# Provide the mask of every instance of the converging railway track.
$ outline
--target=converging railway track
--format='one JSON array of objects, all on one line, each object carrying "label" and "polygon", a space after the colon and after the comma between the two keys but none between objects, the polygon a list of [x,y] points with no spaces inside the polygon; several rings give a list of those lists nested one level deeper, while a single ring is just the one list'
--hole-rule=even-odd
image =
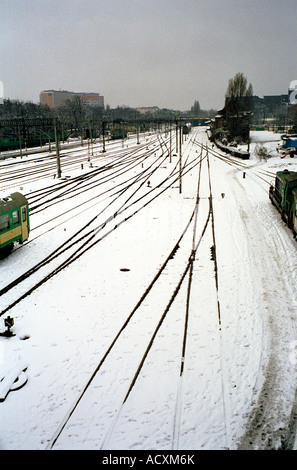
[{"label": "converging railway track", "polygon": [[[8,190],[13,185],[20,184],[24,186],[26,184],[39,181],[42,179],[47,179],[51,177],[55,178],[57,174],[57,158],[56,153],[49,153],[45,152],[43,156],[29,157],[24,157],[20,160],[15,161],[11,158],[1,162],[0,187],[2,191]],[[86,150],[86,146],[65,151],[60,151],[60,162],[63,180],[65,171],[71,171],[81,169],[85,166],[91,167],[94,165],[104,166],[107,161],[109,164],[109,155],[112,151],[112,159],[116,159],[118,153],[120,160],[125,154],[122,148],[115,147],[113,142],[109,144],[107,153],[102,153],[102,143],[93,145],[91,150]],[[158,141],[156,137],[154,140],[147,138],[147,142],[137,145],[130,142],[130,146],[134,146],[134,152],[138,152],[139,148],[146,147],[148,141],[154,146]],[[129,150],[126,154],[128,155],[132,152]]]},{"label": "converging railway track", "polygon": [[[112,185],[108,190],[97,193],[101,183],[99,179],[95,182],[96,198],[104,196],[106,192],[110,193],[106,202],[103,197],[103,205],[98,212],[59,246],[51,253],[16,279],[3,287],[0,292],[2,296],[10,292],[9,297],[11,298],[11,290],[32,276],[38,271],[58,259],[61,255],[68,254],[62,263],[55,267],[44,277],[35,283],[12,303],[0,312],[0,316],[4,314],[11,308],[49,279],[70,264],[120,226],[148,205],[173,184],[177,181],[179,175],[175,165],[172,171],[153,188],[144,185],[169,156],[162,149],[161,154],[154,163],[138,173],[131,179],[125,180],[118,185]],[[148,151],[145,156],[137,157],[136,162],[132,158],[132,168],[137,165],[143,165],[143,161],[152,155]],[[127,171],[127,162],[125,158],[121,163],[120,175],[131,170],[131,161]],[[184,172],[187,173],[196,163],[196,158],[190,163],[186,161],[184,165]],[[108,183],[116,177],[115,170],[106,178],[107,169],[105,167],[104,176]],[[71,197],[71,191],[62,193],[66,198]],[[80,186],[78,196],[83,191]],[[105,215],[107,211],[111,215]],[[72,248],[72,254],[68,253]],[[32,211],[34,216],[34,206]]]},{"label": "converging railway track", "polygon": [[[253,222],[239,195],[247,190],[242,182],[246,177],[266,195],[274,173],[257,169],[253,163],[226,156],[212,148],[202,132],[192,132],[182,148],[182,156],[170,154],[171,144],[168,137],[161,134],[140,146],[122,149],[106,158],[101,155],[91,168],[71,178],[28,191],[32,229],[29,241],[12,252],[9,262],[15,264],[23,253],[32,253],[32,258],[25,257],[22,272],[15,276],[10,271],[0,284],[0,316],[12,315],[24,323],[30,299],[35,303],[43,294],[49,299],[48,290],[70,278],[78,264],[82,273],[82,279],[73,279],[73,299],[78,305],[69,316],[63,310],[67,304],[63,301],[57,307],[60,312],[56,343],[63,358],[59,366],[72,365],[69,369],[56,371],[54,356],[34,378],[36,384],[42,379],[45,401],[39,427],[29,426],[35,439],[33,447],[51,449],[189,449],[195,441],[199,448],[292,448],[295,435],[295,387],[286,402],[289,413],[284,413],[273,394],[274,386],[288,377],[284,371],[285,354],[280,353],[280,344],[272,339],[277,328],[288,328],[288,341],[294,338],[285,314],[277,320],[271,316],[277,312],[278,303],[268,312],[272,294],[269,290],[269,280],[264,278],[259,286],[250,278],[248,265],[256,264],[257,253],[252,244],[252,234],[262,209],[251,196],[249,202],[257,213]],[[89,353],[80,355],[80,340],[70,330],[62,340],[61,335],[68,321],[76,325],[79,314],[84,324],[90,317],[95,324],[85,332]],[[50,369],[54,371],[61,392],[57,395],[50,379]],[[147,226],[147,237],[141,239],[136,235],[141,223]],[[94,285],[98,291],[94,307],[88,296]],[[228,291],[233,276],[237,276],[237,291]],[[274,429],[275,423],[283,418],[284,430]],[[49,324],[51,318],[46,311],[40,318]],[[93,264],[97,268],[94,279],[90,275]],[[180,177],[183,189],[178,200],[174,197],[181,187]],[[234,258],[229,264],[226,246]],[[144,255],[152,252],[158,263]],[[240,297],[249,289],[251,299]],[[277,263],[276,258],[272,263],[272,277]],[[169,209],[164,221],[163,205]],[[33,397],[31,407],[39,412]],[[273,257],[273,245],[266,248]],[[79,305],[84,305],[86,312],[79,312]],[[278,229],[275,225],[269,228],[276,234]],[[77,363],[77,372],[75,357],[86,364]],[[88,313],[93,307],[95,316]],[[68,346],[73,354],[66,354]],[[263,223],[268,225],[268,214]],[[253,352],[248,346],[253,342]]]},{"label": "converging railway track", "polygon": [[[168,319],[171,309],[180,294],[184,299],[183,303],[184,319],[179,328],[178,334],[180,341],[179,367],[175,371],[176,376],[181,382],[186,369],[185,364],[191,363],[191,358],[187,359],[186,352],[190,311],[193,274],[195,260],[201,242],[207,229],[211,231],[213,243],[211,251],[210,265],[213,264],[214,280],[213,284],[216,288],[218,296],[218,271],[215,244],[214,216],[212,204],[212,193],[210,175],[208,178],[209,184],[208,195],[204,194],[201,200],[200,187],[201,169],[203,161],[209,176],[210,172],[208,156],[202,151],[199,157],[199,165],[197,191],[193,210],[183,231],[158,271],[118,331],[73,405],[65,416],[48,444],[49,449],[59,447],[60,440],[67,448],[67,434],[75,422],[76,416],[82,414],[85,407],[91,401],[90,397],[98,386],[98,377],[102,369],[111,370],[113,365],[109,365],[109,360],[115,350],[131,349],[136,324],[148,317],[147,313],[150,307],[155,310],[154,315],[150,320],[150,334],[146,333],[147,327],[143,333],[146,338],[147,347],[134,346],[140,349],[139,358],[133,361],[135,371],[131,370],[130,377],[123,378],[124,386],[116,395],[119,399],[111,400],[109,412],[112,416],[109,427],[101,430],[101,435],[97,436],[98,441],[95,447],[103,449],[112,448],[113,435],[117,433],[117,427],[130,396],[133,392],[138,379],[146,362],[149,362],[150,352],[157,338],[161,336],[162,326]],[[173,450],[179,448],[180,434],[180,418],[182,410],[182,393],[179,385],[176,391],[176,407],[172,424],[172,433],[171,437]],[[168,275],[169,271],[174,273],[175,283],[167,287],[167,303],[162,310],[153,307],[161,286]],[[217,330],[220,335],[221,325],[219,300],[217,297]],[[226,401],[227,397],[223,396],[224,419],[228,420]],[[183,272],[176,268],[182,264],[177,258],[183,259]],[[222,391],[226,387],[224,375],[222,371]],[[113,385],[109,383],[104,386],[109,390]],[[174,353],[174,363],[176,360],[176,353]],[[164,299],[159,299],[161,305]]]},{"label": "converging railway track", "polygon": [[[245,222],[246,212],[241,206],[240,213],[248,236],[252,241],[257,230],[264,241],[263,251],[258,254],[261,259],[266,260],[262,282],[262,291],[259,297],[263,296],[267,317],[263,316],[263,328],[269,330],[269,348],[263,341],[262,346],[263,350],[259,360],[259,372],[257,376],[249,419],[245,426],[245,432],[239,441],[237,448],[241,450],[261,449],[266,450],[291,450],[295,448],[296,430],[296,388],[291,379],[295,369],[295,362],[290,359],[297,332],[290,312],[296,312],[296,291],[293,286],[296,281],[296,268],[294,242],[287,243],[282,237],[280,227],[281,222],[277,215],[275,220],[270,216],[274,209],[269,205],[269,212],[264,210],[254,197],[253,193],[248,193],[247,197],[254,205],[261,222],[257,227],[256,217]],[[215,161],[219,161],[231,167],[232,185],[234,192],[244,191],[244,179],[247,178],[264,193],[268,203],[269,188],[275,176],[275,172],[259,169],[257,163],[240,160],[221,153],[213,148],[209,148],[209,153],[213,155]],[[280,276],[277,299],[273,300],[270,286],[273,282],[270,273]],[[280,264],[277,260],[278,269],[274,265],[274,261],[281,256],[285,257],[284,269],[279,273]],[[249,262],[253,264],[253,256],[257,256],[255,251],[249,245],[246,247],[249,251]],[[271,235],[272,244],[267,242],[262,230],[268,230]],[[282,387],[286,388],[286,396],[282,399]],[[282,347],[278,340],[279,334],[282,338]],[[285,400],[287,405],[282,404]]]},{"label": "converging railway track", "polygon": [[[94,217],[86,221],[85,225],[48,255],[21,275],[2,287],[0,293],[2,301],[13,299],[13,291],[20,292],[20,286],[24,286],[22,295],[18,294],[13,302],[7,302],[7,306],[1,310],[1,316],[10,312],[26,298],[50,279],[59,273],[123,224],[126,223],[148,206],[154,203],[178,183],[180,176],[180,163],[177,158],[172,164],[169,172],[165,171],[168,164],[168,140],[159,139],[159,150],[140,149],[134,157],[133,153],[115,159],[103,168],[95,169],[89,172],[85,176],[28,194],[31,210],[31,220],[34,220],[34,214],[43,209],[46,214],[50,208],[63,203],[64,199],[73,198],[96,188],[98,200],[106,198],[104,205],[99,204],[100,210]],[[61,422],[47,446],[51,448],[58,444],[65,433],[69,421],[75,418],[78,407],[82,407],[86,395],[101,371],[101,367],[105,367],[113,350],[119,347],[128,347],[119,345],[132,325],[132,335],[136,316],[143,318],[142,308],[147,313],[147,303],[149,296],[155,303],[160,281],[164,288],[169,280],[169,299],[161,312],[158,308],[149,322],[153,331],[150,337],[144,332],[148,340],[147,348],[143,351],[136,369],[130,378],[130,385],[122,399],[122,403],[114,419],[118,420],[122,409],[131,394],[156,338],[172,307],[187,282],[186,305],[184,316],[184,325],[179,332],[181,338],[180,377],[184,374],[190,307],[191,289],[195,259],[198,249],[211,220],[213,225],[213,210],[211,202],[211,187],[209,178],[209,186],[201,199],[200,191],[201,169],[203,163],[205,175],[210,170],[206,152],[202,150],[191,155],[185,151],[182,168],[183,177],[193,172],[197,173],[198,185],[191,214],[182,233],[176,241],[163,263],[108,347],[71,410]],[[172,445],[178,445],[179,428],[177,422],[181,407],[177,407],[175,422],[172,429]],[[110,422],[110,428],[103,430],[100,446],[104,447],[112,434],[114,425]],[[215,242],[213,238],[210,264],[216,263]],[[44,271],[47,266],[49,271],[36,281],[36,274]],[[194,141],[189,141],[186,147],[193,147]],[[218,332],[220,328],[220,315],[218,309]],[[182,273],[176,266],[183,265]],[[135,167],[135,176],[130,177]],[[177,403],[181,398],[176,390],[178,398]],[[120,174],[120,183],[116,183]],[[170,286],[174,281],[174,288]],[[115,184],[110,186],[112,180]],[[212,231],[214,237],[214,227]]]}]

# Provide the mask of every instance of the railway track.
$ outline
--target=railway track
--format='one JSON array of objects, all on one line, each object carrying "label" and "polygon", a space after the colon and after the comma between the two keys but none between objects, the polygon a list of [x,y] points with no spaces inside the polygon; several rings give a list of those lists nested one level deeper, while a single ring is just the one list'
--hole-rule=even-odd
[{"label": "railway track", "polygon": [[[57,172],[57,163],[56,154],[48,154],[38,157],[29,157],[17,162],[5,161],[0,162],[1,169],[0,182],[0,189],[4,191],[18,184],[24,185],[29,183],[36,182],[41,180],[55,177]],[[62,175],[67,171],[80,170],[82,166],[87,165],[91,167],[98,164],[104,166],[112,157],[112,160],[123,157],[123,149],[115,147],[114,143],[109,143],[107,147],[106,153],[102,154],[101,145],[97,144],[94,145],[92,154],[88,153],[85,147],[60,152],[60,158]],[[139,149],[147,147],[149,145],[156,145],[158,142],[158,138],[152,136],[152,138],[147,138],[145,142],[139,145],[134,144],[133,140],[129,141],[129,149],[125,154],[137,153]]]},{"label": "railway track", "polygon": [[[110,234],[164,194],[179,181],[180,171],[178,158],[170,170],[166,171],[164,177],[157,176],[168,157],[168,140],[162,138],[159,142],[161,148],[159,156],[146,151],[141,157],[131,157],[130,161],[119,158],[115,165],[111,164],[108,171],[94,170],[85,177],[71,182],[65,181],[60,192],[62,199],[72,192],[79,195],[90,185],[96,185],[101,198],[105,193],[106,184],[116,179],[116,174],[128,175],[135,164],[136,174],[134,178],[126,178],[121,184],[113,186],[110,196],[100,214],[112,206],[111,198],[115,204],[120,200],[120,204],[115,206],[109,215],[102,220],[98,214],[88,221],[60,246],[20,276],[3,286],[0,292],[3,307],[5,299],[10,299],[0,313],[0,317],[4,315],[51,278],[66,268]],[[153,296],[159,281],[166,279],[168,269],[174,272],[174,264],[177,257],[183,259],[184,269],[174,280],[175,286],[162,312],[158,310],[154,319],[156,325],[140,361],[134,371],[129,388],[122,399],[121,410],[132,393],[156,339],[162,330],[162,326],[167,320],[168,314],[187,282],[186,306],[182,336],[180,363],[180,377],[184,374],[189,315],[190,311],[191,285],[196,253],[213,217],[213,210],[209,194],[203,197],[203,209],[200,208],[201,204],[198,188],[193,211],[184,231],[172,248],[166,259],[109,346],[86,385],[78,401],[67,415],[49,444],[49,447],[54,447],[64,429],[101,369],[110,355],[120,342],[123,335],[143,307],[147,311],[145,304],[149,296]],[[202,161],[206,162],[205,150],[201,149],[200,153],[190,158],[184,153],[182,172],[183,177],[199,168],[199,187]],[[44,202],[44,198],[56,196],[56,185],[31,194],[32,219],[34,216],[34,211],[38,209],[37,205]],[[101,447],[105,445],[112,433],[113,424],[102,437]],[[55,199],[46,201],[43,207],[46,212],[55,205]],[[175,423],[173,442],[179,442],[179,427]],[[20,285],[24,291],[11,302],[15,288],[20,292]],[[147,159],[154,160],[153,165],[143,165],[147,168],[139,170]],[[184,147],[189,148],[196,144],[190,139]],[[148,188],[145,184],[150,180],[154,180],[155,184]],[[116,420],[120,418],[122,412],[119,411]],[[213,264],[216,255],[213,251],[214,259],[209,262]],[[183,240],[188,237],[183,248]],[[37,203],[34,209],[34,199]]]},{"label": "railway track", "polygon": [[214,157],[228,165],[232,168],[243,173],[244,178],[246,173],[247,174],[256,181],[259,180],[266,183],[268,189],[265,190],[268,195],[269,192],[269,187],[273,178],[275,177],[275,173],[257,168],[257,163],[251,162],[247,160],[241,160],[238,158],[230,156],[225,154],[221,151],[215,150],[213,146],[207,145],[197,142],[196,142],[200,147],[206,149]]},{"label": "railway track", "polygon": [[[218,373],[214,380],[220,412],[220,430],[220,443],[226,448],[234,446],[232,400],[229,365],[230,353],[226,348],[226,334],[221,299],[220,259],[217,248],[216,222],[219,192],[213,197],[212,167],[217,159],[236,171],[248,173],[253,180],[267,183],[271,175],[236,159],[222,155],[193,137],[183,146],[189,148],[189,155],[183,150],[182,178],[197,173],[197,192],[193,197],[193,206],[183,230],[164,254],[162,262],[123,322],[116,325],[105,347],[100,349],[91,369],[78,388],[78,393],[73,395],[73,404],[60,417],[44,442],[49,450],[82,445],[80,432],[75,432],[86,417],[90,420],[90,430],[96,429],[97,435],[86,435],[85,440],[92,448],[108,449],[123,443],[125,431],[137,425],[137,419],[133,413],[135,402],[145,395],[145,390],[152,388],[152,395],[158,395],[158,399],[143,404],[144,416],[160,410],[170,401],[164,395],[175,396],[174,405],[167,414],[172,418],[164,423],[164,448],[185,449],[190,435],[198,431],[187,427],[187,415],[194,412],[196,404],[191,402],[187,383],[193,383],[197,394],[202,393],[203,373],[198,374],[201,360],[197,351],[196,337],[207,336],[208,330],[204,330],[205,319],[197,328],[197,317],[202,306],[194,302],[197,290],[204,285],[213,292],[214,304],[207,306],[208,316],[215,314],[215,327],[210,332],[218,338],[219,351],[214,354],[213,364]],[[63,213],[53,217],[53,226],[43,233],[37,233],[35,238],[45,236],[67,217],[78,217],[77,231],[20,277],[3,285],[0,294],[2,300],[13,298],[15,287],[23,295],[17,294],[13,302],[8,301],[0,316],[12,310],[34,291],[86,254],[115,231],[137,219],[138,215],[171,192],[178,189],[179,175],[178,157],[168,166],[169,140],[160,136],[155,150],[143,148],[138,156],[125,153],[126,159],[119,156],[104,169],[95,167],[83,177],[63,182],[59,191],[56,185],[31,194],[32,219],[35,211],[43,210],[48,214],[60,207]],[[262,437],[254,429],[264,416],[259,410],[247,424],[247,432],[239,445],[246,446],[248,441]],[[293,410],[287,447],[291,445],[296,412]],[[261,404],[265,406],[265,391],[271,395],[272,389],[267,386],[263,391]],[[81,224],[80,213],[89,214],[85,209],[90,210],[90,215],[85,217],[85,225]],[[170,333],[168,325],[175,323],[174,334]],[[63,211],[66,201],[72,201],[67,210]],[[171,387],[162,392],[165,381]],[[203,410],[196,409],[197,416],[203,416]],[[203,403],[204,396],[200,396],[196,403]],[[158,431],[152,424],[151,435]],[[83,205],[76,203],[84,195]],[[156,366],[155,357],[159,357],[160,363]],[[201,283],[200,275],[208,279]],[[203,428],[203,424],[197,421],[197,427]],[[198,150],[194,158],[193,147]],[[160,385],[160,398],[156,389]],[[95,211],[92,218],[92,204]],[[124,361],[129,357],[129,365]],[[39,228],[46,227],[47,222]],[[160,369],[164,378],[160,377]]]},{"label": "railway track", "polygon": [[[258,373],[254,386],[255,390],[248,419],[245,425],[245,431],[237,443],[237,450],[291,450],[295,447],[296,435],[296,390],[291,380],[293,364],[287,367],[290,344],[296,340],[296,329],[289,312],[295,308],[285,306],[296,299],[295,291],[290,287],[289,278],[294,276],[294,254],[290,253],[290,245],[283,239],[279,227],[281,222],[277,217],[275,221],[255,199],[257,210],[261,216],[261,225],[256,228],[256,222],[252,219],[246,227],[247,236],[252,239],[254,233],[266,229],[271,235],[271,243],[263,246],[262,258],[265,259],[266,273],[262,281],[263,296],[266,307],[268,318],[264,315],[262,328],[269,332],[269,346],[267,352],[264,344],[258,367]],[[268,201],[269,186],[276,173],[257,168],[257,164],[239,161],[233,157],[226,156],[215,150],[209,149],[213,156],[228,165],[236,171],[245,172],[248,177],[266,193]],[[277,297],[270,293],[269,278],[272,283],[268,272],[278,273],[278,269],[274,265],[274,257],[278,266],[278,260],[281,256],[286,259],[286,271],[291,274],[287,277],[286,272],[282,273],[284,278],[280,280],[280,286]],[[251,252],[250,257],[251,264],[256,253]],[[280,313],[287,308],[290,315]],[[283,387],[287,389],[282,399]],[[279,334],[282,338],[280,345],[279,341]],[[253,193],[249,196],[253,201]],[[285,338],[282,337],[286,331]]]},{"label": "railway track", "polygon": [[[193,273],[195,261],[201,243],[207,230],[211,231],[212,246],[210,264],[213,264],[213,280],[217,295],[217,333],[221,335],[221,321],[219,304],[218,281],[218,269],[215,245],[215,234],[214,215],[212,203],[212,195],[211,180],[209,175],[209,194],[200,199],[200,188],[201,168],[203,161],[210,176],[210,168],[207,154],[202,157],[203,150],[199,157],[199,165],[197,191],[193,210],[183,231],[158,271],[151,281],[123,324],[119,329],[77,398],[63,419],[48,443],[47,449],[59,448],[59,441],[68,433],[67,429],[72,427],[79,408],[79,414],[89,400],[88,395],[93,393],[94,388],[102,368],[110,369],[109,358],[112,354],[114,349],[127,347],[122,345],[122,336],[129,338],[133,331],[133,322],[138,321],[134,317],[144,318],[151,300],[158,290],[158,284],[163,282],[169,270],[174,271],[181,258],[183,259],[184,270],[175,276],[175,281],[168,293],[168,300],[162,311],[158,308],[154,318],[155,328],[151,322],[149,330],[153,331],[146,335],[146,349],[141,348],[140,359],[133,363],[135,371],[131,366],[131,376],[124,380],[124,387],[120,394],[121,398],[111,405],[114,412],[108,429],[103,430],[97,444],[102,449],[112,447],[112,438],[123,415],[126,406],[145,365],[149,361],[151,349],[162,331],[162,327],[168,321],[169,313],[179,295],[185,295],[184,303],[184,316],[183,327],[179,329],[180,342],[179,371],[179,384],[176,394],[176,407],[171,439],[173,449],[178,449],[180,441],[180,418],[182,411],[182,382],[184,374],[187,374],[187,362],[191,363],[191,358],[187,358],[186,350],[187,345]],[[222,351],[221,364],[222,368],[221,379],[225,425],[226,443],[229,438],[228,412],[226,389],[228,380],[222,363],[224,360]],[[184,294],[179,293],[184,288]],[[128,332],[131,325],[131,333]]]},{"label": "railway track", "polygon": [[[168,175],[158,183],[155,187],[147,189],[145,184],[155,171],[160,167],[167,155],[162,150],[162,154],[155,168],[150,167],[134,177],[132,181],[126,180],[122,189],[114,188],[111,196],[113,199],[108,199],[102,209],[97,213],[52,252],[20,276],[1,288],[0,293],[0,297],[8,294],[11,299],[10,291],[28,279],[34,276],[38,271],[46,266],[51,265],[63,254],[64,260],[50,269],[44,277],[31,285],[23,294],[19,296],[5,308],[0,312],[0,317],[39,287],[79,258],[86,252],[127,221],[165,192],[178,180],[179,174],[176,164]],[[198,163],[196,158],[189,163],[185,161],[183,170],[185,174],[190,171]],[[110,215],[104,216],[105,211],[110,211]],[[120,196],[126,198],[121,201]],[[65,254],[72,250],[71,254]],[[112,209],[115,203],[116,207]]]}]

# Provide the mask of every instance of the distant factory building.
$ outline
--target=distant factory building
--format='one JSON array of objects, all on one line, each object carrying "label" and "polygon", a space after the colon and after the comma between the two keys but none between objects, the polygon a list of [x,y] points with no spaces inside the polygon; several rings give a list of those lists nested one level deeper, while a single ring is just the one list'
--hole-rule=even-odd
[{"label": "distant factory building", "polygon": [[272,112],[275,108],[282,105],[286,105],[288,102],[288,95],[286,94],[282,94],[280,95],[268,95],[270,96],[264,95],[263,98],[264,104],[268,109],[268,110]]},{"label": "distant factory building", "polygon": [[40,104],[44,106],[48,106],[50,109],[54,109],[65,104],[69,100],[73,99],[76,96],[80,96],[88,105],[93,106],[104,107],[104,97],[98,93],[88,93],[80,92],[82,93],[70,92],[65,90],[61,91],[53,90],[45,90],[40,93]]}]

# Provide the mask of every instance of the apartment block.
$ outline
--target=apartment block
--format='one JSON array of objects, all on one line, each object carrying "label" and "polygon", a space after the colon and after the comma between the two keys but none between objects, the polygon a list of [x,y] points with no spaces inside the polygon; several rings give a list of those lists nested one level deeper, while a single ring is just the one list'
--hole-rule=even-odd
[{"label": "apartment block", "polygon": [[46,106],[46,105],[51,109],[55,109],[65,104],[68,100],[72,100],[76,96],[80,96],[88,105],[93,106],[104,107],[104,96],[100,95],[99,93],[73,92],[68,91],[64,90],[45,90],[40,93],[40,104]]}]

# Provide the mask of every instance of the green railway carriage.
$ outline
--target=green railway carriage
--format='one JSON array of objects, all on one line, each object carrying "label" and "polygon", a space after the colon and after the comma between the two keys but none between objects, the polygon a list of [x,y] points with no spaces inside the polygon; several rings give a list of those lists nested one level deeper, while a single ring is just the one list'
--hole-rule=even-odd
[{"label": "green railway carriage", "polygon": [[19,150],[20,148],[24,148],[34,147],[45,145],[49,140],[54,141],[56,136],[52,133],[45,133],[38,135],[29,135],[25,140],[23,136],[18,137],[14,136],[8,137],[4,137],[0,138],[0,151]]},{"label": "green railway carriage", "polygon": [[291,230],[295,233],[297,232],[297,223],[296,219],[297,217],[296,213],[297,207],[297,172],[290,171],[286,170],[277,172],[274,186],[270,186],[269,195],[271,201],[276,207],[281,214],[282,218]]},{"label": "green railway carriage", "polygon": [[123,139],[127,137],[127,131],[123,129],[112,129],[110,133],[110,137],[112,140],[119,139]]},{"label": "green railway carriage", "polygon": [[13,137],[8,137],[4,138],[1,138],[0,141],[0,151],[4,151],[16,149],[20,148],[20,144],[23,148],[24,144],[24,140],[21,136],[21,138]]},{"label": "green railway carriage", "polygon": [[293,193],[294,200],[293,217],[293,233],[295,238],[297,238],[297,187],[292,191]]},{"label": "green railway carriage", "polygon": [[22,243],[28,239],[30,229],[29,218],[29,208],[27,199],[20,192],[15,192],[8,196],[0,199],[0,249],[12,245],[16,241]]}]

